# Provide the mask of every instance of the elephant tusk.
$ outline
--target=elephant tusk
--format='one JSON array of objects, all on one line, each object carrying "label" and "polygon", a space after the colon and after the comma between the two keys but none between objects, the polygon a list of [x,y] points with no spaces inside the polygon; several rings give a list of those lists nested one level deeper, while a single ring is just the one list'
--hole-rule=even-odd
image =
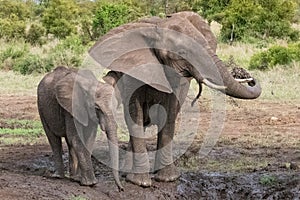
[{"label": "elephant tusk", "polygon": [[247,83],[252,81],[255,79],[251,78],[239,79],[235,78],[236,81],[240,83]]},{"label": "elephant tusk", "polygon": [[222,90],[224,90],[228,87],[224,86],[217,85],[213,83],[206,79],[202,79],[204,80],[202,82],[209,87],[213,89]]}]

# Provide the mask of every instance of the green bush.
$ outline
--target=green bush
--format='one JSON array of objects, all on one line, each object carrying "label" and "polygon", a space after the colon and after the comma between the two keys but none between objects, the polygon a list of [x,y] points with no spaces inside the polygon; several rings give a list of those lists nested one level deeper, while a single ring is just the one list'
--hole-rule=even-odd
[{"label": "green bush", "polygon": [[103,35],[109,31],[109,30],[118,26],[126,23],[129,22],[130,15],[129,14],[129,8],[125,4],[119,3],[120,4],[104,3],[106,4],[101,4],[97,10],[93,21],[93,32],[94,38],[98,38],[98,37]]},{"label": "green bush", "polygon": [[270,65],[273,66],[280,65],[284,65],[288,64],[292,62],[292,55],[290,53],[290,49],[285,47],[279,46],[272,46],[268,51],[269,54],[271,59],[270,61]]},{"label": "green bush", "polygon": [[47,33],[53,34],[56,37],[61,39],[65,38],[73,33],[77,32],[76,31],[78,8],[76,4],[75,0],[50,0],[46,8],[43,13],[42,20],[43,25],[46,29]]},{"label": "green bush", "polygon": [[4,38],[8,40],[19,38],[24,38],[25,36],[26,21],[30,16],[30,10],[24,1],[1,0],[0,7],[0,38]]},{"label": "green bush", "polygon": [[15,60],[21,58],[27,54],[28,54],[29,50],[29,46],[23,42],[14,42],[16,43],[12,43],[5,48],[0,52],[0,69],[11,70],[13,69],[13,66],[15,62]]},{"label": "green bush", "polygon": [[30,17],[30,10],[27,5],[25,1],[19,0],[1,0],[0,7],[0,18],[2,19],[6,18],[10,18],[13,16],[19,20],[24,20]]},{"label": "green bush", "polygon": [[223,41],[240,40],[247,40],[251,37],[262,39],[270,38],[287,38],[293,41],[299,40],[299,32],[291,28],[291,23],[295,18],[297,5],[295,4],[295,0],[222,0],[221,1],[215,0],[199,0],[198,6],[199,12],[210,21],[214,20],[222,24],[221,34],[221,38]]},{"label": "green bush", "polygon": [[24,21],[18,20],[14,20],[7,18],[1,19],[0,17],[0,38],[5,38],[6,40],[10,40],[14,39],[23,38],[25,37],[25,30],[26,26]]},{"label": "green bush", "polygon": [[261,52],[257,54],[253,55],[250,61],[249,69],[253,69],[266,70],[272,68],[277,65],[288,65],[293,61],[300,61],[300,42],[295,44],[290,45],[287,47],[278,46],[274,46],[265,51]]},{"label": "green bush", "polygon": [[33,54],[29,54],[16,60],[14,65],[13,68],[14,71],[17,71],[24,75],[35,73],[43,73],[48,72],[54,67],[51,61],[49,63],[49,60],[44,58],[42,58],[38,55]]},{"label": "green bush", "polygon": [[44,47],[39,47],[31,48],[32,46],[22,41],[15,42],[3,48],[0,52],[0,69],[12,70],[22,73],[20,74],[43,73],[48,72],[56,66],[61,65],[71,66],[76,67],[80,67],[83,61],[85,54],[88,50],[88,46],[84,45],[80,36],[76,35],[71,35],[60,41],[56,46],[48,48]]},{"label": "green bush", "polygon": [[270,61],[268,53],[265,50],[264,52],[258,53],[252,56],[250,60],[249,69],[254,69],[265,70],[269,68],[269,59]]},{"label": "green bush", "polygon": [[292,59],[299,62],[300,60],[300,42],[296,43],[289,45],[289,49]]},{"label": "green bush", "polygon": [[45,29],[42,25],[35,23],[36,24],[32,24],[29,29],[27,34],[26,35],[26,42],[30,43],[32,45],[41,45],[45,42],[42,39],[42,38],[45,34]]},{"label": "green bush", "polygon": [[53,62],[53,66],[62,65],[77,67],[81,66],[82,63],[84,58],[85,52],[87,51],[88,47],[83,44],[83,42],[80,37],[76,35],[71,35],[73,36],[69,36],[64,40],[63,40],[56,46],[52,49],[50,51],[48,56],[49,60],[49,62]]},{"label": "green bush", "polygon": [[61,40],[59,44],[54,47],[46,52],[46,55],[40,54],[35,54],[29,53],[26,55],[17,58],[13,67],[13,70],[21,73],[22,74],[43,73],[48,72],[56,66],[63,65],[77,67],[81,66],[84,56],[84,52],[87,51],[87,47],[83,45],[82,41],[78,35],[72,35],[63,40]]}]

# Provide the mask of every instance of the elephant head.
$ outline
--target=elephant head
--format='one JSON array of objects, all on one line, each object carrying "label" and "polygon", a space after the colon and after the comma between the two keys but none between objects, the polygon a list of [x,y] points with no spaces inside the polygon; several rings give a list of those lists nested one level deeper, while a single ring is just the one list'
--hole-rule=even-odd
[{"label": "elephant head", "polygon": [[174,86],[169,81],[168,76],[165,72],[164,66],[168,66],[181,76],[189,79],[194,77],[199,84],[203,83],[212,88],[216,89],[233,97],[244,99],[254,99],[261,95],[261,88],[258,82],[253,78],[247,85],[236,81],[228,71],[224,64],[215,53],[216,47],[215,39],[208,27],[200,16],[194,13],[185,12],[173,15],[169,18],[160,20],[145,20],[135,23],[130,23],[114,29],[103,37],[91,48],[89,53],[96,61],[114,71],[118,71],[129,75],[163,92],[172,93]]},{"label": "elephant head", "polygon": [[111,164],[114,178],[119,189],[123,189],[119,179],[119,175],[118,171],[119,167],[119,154],[118,149],[117,126],[113,113],[116,106],[116,99],[113,93],[114,89],[111,85],[99,82],[90,70],[79,70],[81,71],[74,70],[75,71],[65,74],[67,75],[55,84],[55,95],[58,102],[62,108],[63,108],[74,117],[77,131],[89,151],[91,152],[93,148],[92,147],[95,140],[96,132],[95,135],[85,135],[80,132],[82,126],[88,127],[92,123],[98,123],[103,131],[105,131],[108,139]]}]

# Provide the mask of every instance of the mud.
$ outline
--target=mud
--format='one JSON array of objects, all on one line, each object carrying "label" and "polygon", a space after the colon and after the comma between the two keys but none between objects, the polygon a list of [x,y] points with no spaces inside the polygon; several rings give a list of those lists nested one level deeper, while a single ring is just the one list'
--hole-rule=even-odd
[{"label": "mud", "polygon": [[[228,99],[232,108],[227,111],[225,125],[220,139],[209,155],[203,158],[198,157],[203,135],[197,135],[189,149],[175,162],[182,174],[178,181],[171,183],[164,183],[153,181],[153,186],[149,188],[141,188],[126,182],[122,176],[121,180],[125,188],[125,192],[118,192],[112,176],[110,168],[93,159],[96,176],[100,183],[93,187],[84,187],[68,179],[54,179],[50,177],[54,169],[51,150],[44,135],[36,143],[23,145],[18,144],[10,145],[0,144],[0,199],[85,199],[214,199],[300,199],[300,193],[300,106],[292,103],[286,104],[273,102],[255,101],[255,106],[251,103]],[[19,119],[38,120],[36,105],[36,96],[0,96],[0,115],[2,119]],[[208,108],[202,106],[201,111],[202,118],[200,124],[204,131],[208,128],[210,112]],[[64,145],[64,159],[66,170],[68,163],[67,149]],[[149,140],[148,149],[155,149],[155,142]],[[11,128],[9,124],[2,123],[0,128]],[[191,118],[189,126],[199,122]],[[127,143],[121,143],[120,147],[124,148]],[[206,104],[205,100],[201,100],[202,105]]]},{"label": "mud", "polygon": [[215,173],[187,173],[182,175],[177,190],[183,199],[299,199],[300,195],[300,181],[298,172],[287,172],[283,173],[275,172],[271,173],[262,171],[258,172],[245,174]]}]

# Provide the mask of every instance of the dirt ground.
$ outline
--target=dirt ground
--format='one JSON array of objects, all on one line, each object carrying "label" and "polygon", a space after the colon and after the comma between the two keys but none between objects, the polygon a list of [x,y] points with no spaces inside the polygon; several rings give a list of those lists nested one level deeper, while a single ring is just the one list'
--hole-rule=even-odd
[{"label": "dirt ground", "polygon": [[[180,179],[172,183],[162,183],[153,181],[153,186],[149,188],[141,188],[126,182],[122,176],[121,180],[125,188],[125,192],[118,192],[117,188],[114,183],[110,169],[104,165],[94,160],[95,173],[100,183],[93,187],[84,187],[67,179],[56,179],[50,178],[50,174],[53,170],[52,153],[45,136],[41,136],[34,144],[16,144],[10,145],[0,144],[0,200],[25,199],[144,199],[273,199],[300,199],[300,105],[292,103],[278,103],[259,100],[249,101],[234,101],[229,99],[228,103],[230,108],[226,113],[226,118],[221,137],[208,156],[202,159],[198,159],[198,153],[203,136],[197,136],[187,151],[175,163],[181,171]],[[19,119],[38,120],[35,96],[0,96],[0,128],[7,128],[7,124],[3,123],[3,119]],[[210,110],[203,107],[201,111],[202,119],[199,126],[207,127],[210,114]],[[191,119],[191,125],[197,126],[198,120]],[[67,149],[65,148],[64,158],[67,166]],[[154,148],[155,144],[150,142],[148,148]],[[201,100],[202,105],[206,104],[205,100]],[[125,147],[125,142],[119,145]]]}]

